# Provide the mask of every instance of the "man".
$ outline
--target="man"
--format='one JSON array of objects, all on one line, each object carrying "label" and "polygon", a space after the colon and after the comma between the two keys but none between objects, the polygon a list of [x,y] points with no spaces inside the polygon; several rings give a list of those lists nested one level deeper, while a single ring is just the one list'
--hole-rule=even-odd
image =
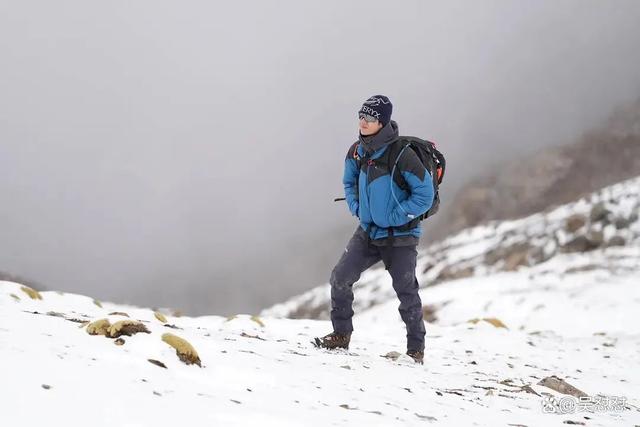
[{"label": "man", "polygon": [[[434,189],[431,175],[411,148],[402,150],[397,158],[385,160],[392,153],[385,153],[399,136],[397,123],[391,120],[392,104],[386,96],[376,95],[366,100],[359,111],[359,140],[351,147],[346,156],[343,181],[347,205],[351,213],[359,218],[360,224],[348,243],[345,251],[331,273],[331,316],[334,332],[316,340],[316,344],[324,349],[348,348],[353,329],[352,320],[353,285],[360,277],[361,273],[381,260],[392,277],[393,287],[400,301],[399,311],[407,332],[407,354],[418,363],[423,363],[425,329],[423,320],[422,305],[418,292],[419,286],[415,273],[418,241],[421,234],[420,222],[411,228],[409,222],[427,211],[433,203]],[[397,169],[406,183],[407,192],[399,187],[392,178],[393,166]]]}]

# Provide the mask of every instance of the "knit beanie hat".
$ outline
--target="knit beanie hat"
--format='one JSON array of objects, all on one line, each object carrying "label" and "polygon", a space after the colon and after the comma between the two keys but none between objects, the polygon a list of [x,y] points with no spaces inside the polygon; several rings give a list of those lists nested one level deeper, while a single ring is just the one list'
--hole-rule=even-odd
[{"label": "knit beanie hat", "polygon": [[377,118],[384,127],[390,122],[392,111],[392,104],[388,97],[381,95],[374,95],[367,99],[363,104],[359,112],[370,115]]}]

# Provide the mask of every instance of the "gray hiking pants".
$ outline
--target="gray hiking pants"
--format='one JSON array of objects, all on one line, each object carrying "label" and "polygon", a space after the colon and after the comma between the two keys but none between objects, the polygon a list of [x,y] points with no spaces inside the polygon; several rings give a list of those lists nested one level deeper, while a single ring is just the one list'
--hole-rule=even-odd
[{"label": "gray hiking pants", "polygon": [[390,247],[392,246],[376,246],[368,239],[365,231],[358,227],[348,244],[340,259],[332,271],[330,279],[331,289],[331,319],[335,333],[345,333],[353,331],[352,318],[354,314],[352,307],[354,296],[352,288],[365,270],[382,260],[392,279],[393,287],[400,301],[398,310],[407,330],[407,350],[424,350],[425,332],[421,300],[418,293],[419,285],[415,274],[417,253],[417,245]]}]

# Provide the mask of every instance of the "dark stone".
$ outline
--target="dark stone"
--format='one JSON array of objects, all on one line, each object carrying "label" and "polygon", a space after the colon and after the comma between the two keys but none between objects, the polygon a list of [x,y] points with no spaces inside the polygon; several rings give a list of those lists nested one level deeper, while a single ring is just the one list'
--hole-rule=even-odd
[{"label": "dark stone", "polygon": [[425,304],[427,305],[423,305],[423,317],[426,322],[430,323],[434,323],[438,320],[437,319],[436,313],[438,308],[434,305],[430,304]]},{"label": "dark stone", "polygon": [[473,276],[474,268],[471,266],[464,268],[457,268],[453,266],[447,266],[441,271],[435,280],[435,282],[447,281],[465,278]]},{"label": "dark stone", "polygon": [[568,233],[574,233],[585,225],[588,219],[583,215],[579,214],[575,214],[570,217],[566,220],[565,228]]},{"label": "dark stone", "polygon": [[602,231],[598,231],[592,230],[587,234],[587,237],[594,247],[594,248],[597,247],[601,246],[604,242],[604,235]]},{"label": "dark stone", "polygon": [[528,257],[528,250],[523,250],[521,251],[513,252],[506,258],[505,263],[503,267],[504,271],[515,271],[521,266],[529,266]]},{"label": "dark stone", "polygon": [[561,251],[566,253],[569,252],[585,252],[593,250],[599,247],[603,244],[603,236],[602,232],[598,232],[592,231],[587,236],[583,235],[579,235],[574,238],[562,246],[561,247]]},{"label": "dark stone", "polygon": [[579,235],[574,238],[565,244],[561,246],[561,252],[585,252],[589,250],[590,243],[588,239],[583,235]]},{"label": "dark stone", "polygon": [[534,249],[527,241],[522,243],[517,243],[510,246],[499,246],[487,252],[484,257],[484,263],[488,265],[493,265],[501,260],[505,262],[505,267],[503,268],[507,271],[512,271],[523,265],[529,265],[528,259],[530,250]]},{"label": "dark stone", "polygon": [[555,255],[555,250],[548,253],[545,253],[544,247],[536,247],[529,253],[530,261],[530,265],[540,264],[547,261]]},{"label": "dark stone", "polygon": [[606,246],[610,247],[613,246],[623,246],[626,244],[626,240],[621,236],[617,235],[615,235],[608,241]]},{"label": "dark stone", "polygon": [[591,208],[590,217],[591,222],[599,222],[608,223],[608,218],[611,213],[605,206],[603,202],[599,202]]},{"label": "dark stone", "polygon": [[630,218],[618,217],[614,220],[614,224],[617,230],[625,229],[628,228],[631,223]]},{"label": "dark stone", "polygon": [[[158,360],[152,359],[148,359],[149,362],[153,364],[162,368],[167,369],[167,366],[162,362]],[[142,380],[145,381],[146,383],[146,380]]]}]

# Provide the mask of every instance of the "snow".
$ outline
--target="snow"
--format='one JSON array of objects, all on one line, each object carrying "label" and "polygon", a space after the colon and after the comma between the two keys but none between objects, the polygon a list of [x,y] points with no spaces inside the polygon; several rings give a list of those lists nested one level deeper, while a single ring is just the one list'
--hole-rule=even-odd
[{"label": "snow", "polygon": [[[181,329],[165,327],[149,309],[102,302],[100,308],[90,297],[43,291],[41,300],[32,300],[13,282],[0,282],[0,377],[5,385],[0,392],[2,425],[103,426],[169,426],[189,420],[197,425],[245,426],[256,422],[263,426],[392,425],[562,425],[565,420],[586,421],[588,426],[640,424],[640,368],[640,331],[636,319],[640,297],[636,272],[620,275],[595,270],[560,276],[542,270],[535,272],[517,272],[460,280],[422,290],[423,301],[445,305],[437,311],[438,323],[428,325],[425,365],[418,365],[406,356],[394,361],[379,356],[404,349],[404,331],[394,299],[358,314],[354,320],[356,330],[350,350],[331,352],[314,348],[310,340],[331,330],[328,321],[281,319],[240,315],[229,319],[217,316],[189,317],[167,316],[168,323]],[[627,397],[630,410],[566,414],[547,414],[542,411],[542,397],[522,391],[517,386],[530,385],[534,392],[561,395],[536,383],[548,375],[556,375],[589,394]],[[123,312],[143,322],[152,333],[124,337],[125,344],[117,347],[111,338],[89,335],[80,324],[45,313],[52,311],[78,320],[108,318],[113,322],[127,317],[108,313]],[[186,339],[198,350],[203,368],[179,362],[174,350],[159,339],[167,331]],[[497,316],[509,329],[497,328],[485,322],[470,324],[467,319]],[[164,362],[167,370],[147,362],[147,358]]]},{"label": "snow", "polygon": [[[420,253],[417,268],[423,302],[436,318],[427,325],[425,364],[420,366],[404,354],[395,361],[381,356],[405,350],[405,334],[388,274],[381,267],[365,272],[356,287],[355,330],[349,351],[317,350],[310,341],[331,331],[328,320],[296,320],[282,317],[315,309],[319,317],[327,315],[329,291],[327,283],[255,316],[243,314],[228,318],[218,316],[178,317],[166,313],[167,324],[161,323],[150,308],[95,301],[91,297],[50,291],[41,293],[42,299],[31,299],[18,283],[0,282],[0,426],[171,426],[188,424],[212,426],[319,426],[508,425],[543,426],[564,425],[569,421],[590,426],[640,425],[640,325],[637,320],[640,297],[640,222],[636,217],[624,231],[605,226],[605,236],[622,233],[626,244],[582,253],[562,253],[557,246],[571,237],[563,227],[568,217],[577,214],[588,216],[595,203],[603,203],[615,217],[630,218],[640,205],[640,178],[604,189],[574,203],[518,220],[492,223],[468,229]],[[549,414],[542,410],[545,396],[564,396],[538,383],[553,374],[591,396],[625,397],[625,409]],[[526,241],[548,255],[540,262],[503,272],[504,260],[493,265],[485,261],[488,253]],[[111,322],[130,318],[142,322],[150,332],[126,337],[119,347],[112,338],[89,335],[83,322],[107,318]],[[197,350],[203,366],[183,364],[174,350],[160,338],[169,332],[187,340]],[[473,277],[437,280],[442,271],[453,267],[472,269]],[[149,358],[165,363],[166,369],[149,362]]]}]

